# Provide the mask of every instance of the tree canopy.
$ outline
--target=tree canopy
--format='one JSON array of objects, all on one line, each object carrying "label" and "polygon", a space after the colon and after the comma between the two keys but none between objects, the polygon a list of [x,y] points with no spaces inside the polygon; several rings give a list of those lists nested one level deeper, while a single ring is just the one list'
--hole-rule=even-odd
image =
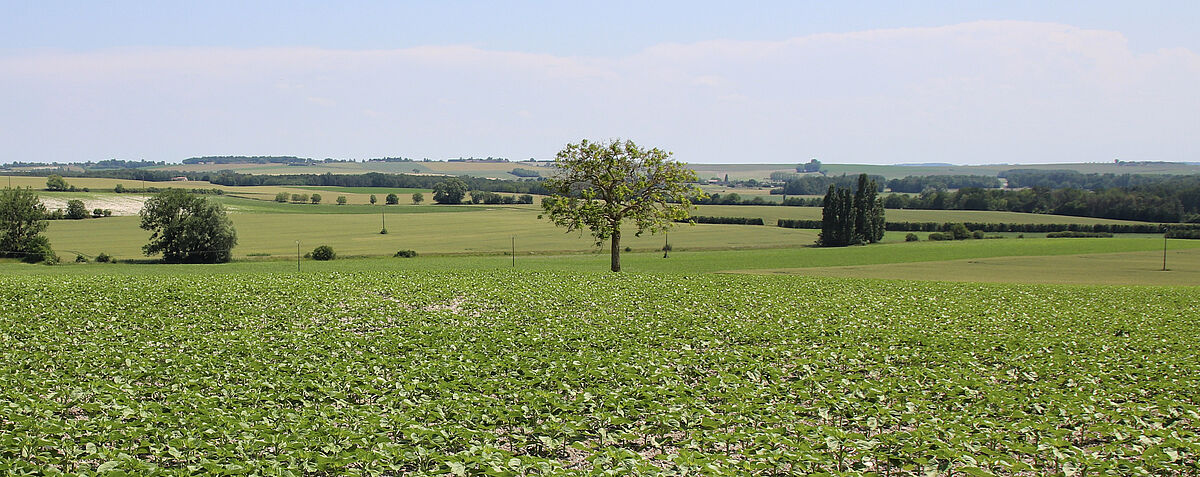
[{"label": "tree canopy", "polygon": [[592,142],[584,140],[577,144],[569,144],[556,155],[555,166],[559,172],[545,181],[545,186],[553,194],[542,202],[543,209],[555,225],[566,227],[568,231],[588,229],[598,244],[605,240],[611,241],[611,271],[620,272],[620,242],[622,235],[622,222],[631,221],[638,236],[647,231],[654,233],[667,230],[675,221],[686,220],[692,206],[691,197],[703,195],[690,184],[697,180],[696,174],[682,163],[670,159],[671,153],[656,148],[642,149],[631,141]]},{"label": "tree canopy", "polygon": [[33,263],[54,257],[47,239],[39,234],[47,228],[45,217],[48,212],[35,193],[29,188],[5,188],[0,191],[0,257],[17,257]]},{"label": "tree canopy", "polygon": [[61,175],[54,174],[47,176],[47,190],[52,191],[63,191],[68,190],[69,186],[65,179]]},{"label": "tree canopy", "polygon": [[850,189],[831,184],[823,202],[822,217],[822,229],[817,243],[822,246],[844,246],[865,243],[876,243],[882,239],[885,228],[885,221],[883,205],[877,194],[877,184],[864,173],[858,179],[856,190],[852,194]]},{"label": "tree canopy", "polygon": [[220,204],[208,201],[205,197],[176,189],[169,189],[147,200],[141,212],[141,228],[153,231],[148,244],[142,248],[147,256],[161,252],[166,262],[201,263],[228,262],[231,258],[231,250],[237,243],[236,230]]},{"label": "tree canopy", "polygon": [[460,204],[469,189],[468,185],[460,179],[456,178],[451,178],[436,184],[433,188],[433,200],[440,204]]}]

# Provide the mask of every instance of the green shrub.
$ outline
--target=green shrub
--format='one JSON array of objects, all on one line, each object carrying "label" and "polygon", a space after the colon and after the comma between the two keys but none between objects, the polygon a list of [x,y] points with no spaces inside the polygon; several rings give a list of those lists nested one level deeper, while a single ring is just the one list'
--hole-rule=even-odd
[{"label": "green shrub", "polygon": [[911,232],[906,235],[905,240],[907,242],[914,242],[919,241],[919,237],[914,233],[911,233]]},{"label": "green shrub", "polygon": [[89,261],[87,258],[82,255],[78,254],[77,254],[74,261],[77,263],[88,263]]},{"label": "green shrub", "polygon": [[970,232],[964,224],[958,223],[952,225],[949,231],[953,240],[964,240],[970,238]]},{"label": "green shrub", "polygon": [[312,260],[325,261],[336,259],[336,255],[331,247],[327,245],[322,245],[315,248],[311,253]]},{"label": "green shrub", "polygon": [[102,252],[96,256],[95,261],[100,263],[104,263],[115,262],[115,259],[106,253]]},{"label": "green shrub", "polygon": [[403,258],[413,258],[417,256],[417,252],[413,250],[398,250],[394,255],[394,257]]},{"label": "green shrub", "polygon": [[981,239],[985,238],[985,233],[981,230],[976,230],[972,232],[972,238],[977,239]]},{"label": "green shrub", "polygon": [[927,239],[931,241],[943,241],[954,240],[954,236],[950,233],[934,232],[929,234]]}]

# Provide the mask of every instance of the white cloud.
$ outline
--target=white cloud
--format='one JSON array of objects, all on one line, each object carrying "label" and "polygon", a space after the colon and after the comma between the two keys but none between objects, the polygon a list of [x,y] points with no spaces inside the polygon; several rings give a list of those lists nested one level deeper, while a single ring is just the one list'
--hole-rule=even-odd
[{"label": "white cloud", "polygon": [[1182,48],[1134,55],[1122,34],[1047,23],[981,22],[933,28],[910,28],[808,36],[776,41],[720,41],[659,45],[619,58],[567,57],[451,46],[359,51],[289,48],[244,49],[192,48],[121,49],[91,53],[34,52],[0,58],[0,144],[0,161],[101,159],[113,157],[176,160],[199,154],[296,154],[317,157],[365,157],[389,155],[436,158],[465,156],[549,157],[565,143],[583,138],[625,137],[674,151],[679,159],[698,162],[793,162],[817,156],[828,162],[1036,162],[1122,159],[1199,160],[1200,54]]}]

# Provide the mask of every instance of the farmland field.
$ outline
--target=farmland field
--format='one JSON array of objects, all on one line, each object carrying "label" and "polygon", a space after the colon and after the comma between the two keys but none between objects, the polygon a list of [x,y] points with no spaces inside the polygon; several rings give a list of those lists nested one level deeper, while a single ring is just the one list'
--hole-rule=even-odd
[{"label": "farmland field", "polygon": [[1134,475],[1196,474],[1200,449],[1200,380],[1193,351],[1200,345],[1200,289],[1192,287],[1142,288],[959,284],[781,277],[510,272],[378,272],[188,277],[0,277],[0,298],[5,304],[0,335],[0,470],[12,474],[115,472],[184,475],[196,473],[474,475],[661,473],[715,475],[837,473],[911,473],[1028,475],[1116,473]]}]

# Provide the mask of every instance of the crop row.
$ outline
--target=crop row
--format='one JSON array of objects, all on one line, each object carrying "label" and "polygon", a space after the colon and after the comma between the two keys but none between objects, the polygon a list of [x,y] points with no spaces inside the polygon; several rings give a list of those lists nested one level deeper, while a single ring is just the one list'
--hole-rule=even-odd
[{"label": "crop row", "polygon": [[1200,382],[1195,351],[1200,341],[1200,290],[1193,288],[1132,288],[953,284],[774,277],[528,273],[388,273],[174,277],[0,277],[0,473],[22,474],[111,472],[145,475],[241,474],[494,475],[563,474],[649,474],[758,475],[828,473],[891,475],[919,473],[1023,475],[1060,473],[1193,474],[1200,472]]}]

